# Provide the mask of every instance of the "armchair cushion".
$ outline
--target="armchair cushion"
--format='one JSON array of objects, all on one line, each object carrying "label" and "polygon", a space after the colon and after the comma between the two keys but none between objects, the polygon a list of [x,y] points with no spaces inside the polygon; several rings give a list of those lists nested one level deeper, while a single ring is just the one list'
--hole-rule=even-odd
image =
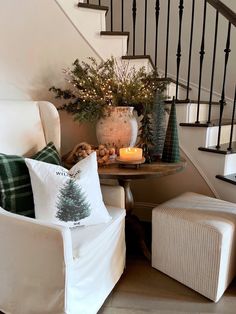
[{"label": "armchair cushion", "polygon": [[114,232],[116,232],[116,225],[120,223],[124,218],[127,210],[111,206],[107,206],[107,209],[112,219],[111,221],[105,224],[94,225],[86,228],[74,228],[71,232],[72,243],[73,253],[73,258],[76,259],[84,255],[94,253],[96,249],[104,245],[107,241],[107,239],[111,238]]},{"label": "armchair cushion", "polygon": [[34,198],[36,218],[49,222],[70,227],[99,224],[108,222],[111,218],[108,213],[102,198],[100,184],[97,169],[97,163],[96,154],[94,151],[91,155],[80,161],[69,170],[60,166],[52,165],[42,162],[30,159],[26,159],[26,163],[29,169],[31,180]]},{"label": "armchair cushion", "polygon": [[[25,163],[25,159],[21,156],[13,155],[0,154],[0,204],[5,210],[25,216],[34,217],[34,206],[32,190],[30,180],[29,172],[27,167]],[[47,146],[30,158],[54,164],[61,164],[60,157],[53,143],[51,141]]]}]

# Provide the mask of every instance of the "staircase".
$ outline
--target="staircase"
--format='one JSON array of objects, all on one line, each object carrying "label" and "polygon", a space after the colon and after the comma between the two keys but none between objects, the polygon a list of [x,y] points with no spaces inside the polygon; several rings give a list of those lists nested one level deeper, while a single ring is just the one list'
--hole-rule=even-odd
[{"label": "staircase", "polygon": [[[179,130],[180,147],[198,170],[216,197],[231,201],[236,202],[235,186],[236,182],[236,160],[235,101],[236,97],[235,93],[235,53],[236,43],[235,38],[236,14],[219,0],[186,1],[182,0],[142,1],[106,0],[82,1],[78,3],[74,0],[55,0],[70,20],[94,50],[101,60],[114,56],[137,68],[143,66],[148,70],[157,67],[162,77],[160,79],[168,82],[167,97],[176,96],[177,119],[180,123]],[[171,101],[166,100],[167,107]]]}]

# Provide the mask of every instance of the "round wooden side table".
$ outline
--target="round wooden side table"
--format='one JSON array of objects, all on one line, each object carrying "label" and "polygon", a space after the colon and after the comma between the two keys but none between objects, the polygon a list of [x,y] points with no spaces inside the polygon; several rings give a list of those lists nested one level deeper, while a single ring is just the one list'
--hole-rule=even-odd
[{"label": "round wooden side table", "polygon": [[102,167],[98,169],[100,179],[117,179],[120,185],[124,187],[125,195],[125,208],[127,213],[126,218],[126,222],[131,228],[137,237],[137,240],[142,251],[146,258],[150,260],[151,259],[151,255],[146,245],[144,238],[144,232],[142,227],[137,217],[132,214],[134,203],[132,192],[130,186],[131,180],[144,179],[148,179],[161,177],[173,174],[182,171],[185,167],[186,163],[185,161],[181,161],[177,163],[172,163],[156,162],[149,164],[143,164],[138,168],[131,168],[121,167],[117,164],[112,164]]}]

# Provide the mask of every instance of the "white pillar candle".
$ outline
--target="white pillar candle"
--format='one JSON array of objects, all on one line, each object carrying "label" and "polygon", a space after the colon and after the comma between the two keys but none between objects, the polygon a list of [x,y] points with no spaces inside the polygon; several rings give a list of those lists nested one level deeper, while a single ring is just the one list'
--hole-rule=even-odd
[{"label": "white pillar candle", "polygon": [[120,160],[125,161],[137,161],[142,159],[142,153],[143,153],[141,148],[131,147],[127,147],[129,148],[121,148],[119,151],[120,156]]}]

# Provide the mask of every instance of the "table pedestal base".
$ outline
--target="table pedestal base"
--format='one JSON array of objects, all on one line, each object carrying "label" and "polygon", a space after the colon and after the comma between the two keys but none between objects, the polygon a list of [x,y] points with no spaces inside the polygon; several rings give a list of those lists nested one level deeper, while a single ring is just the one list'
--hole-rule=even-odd
[{"label": "table pedestal base", "polygon": [[150,260],[150,253],[148,249],[144,240],[144,231],[137,217],[135,217],[132,213],[134,202],[132,194],[130,187],[130,183],[132,180],[158,178],[169,175],[179,172],[184,169],[186,163],[185,161],[181,161],[177,163],[166,163],[159,161],[161,162],[155,162],[148,164],[144,163],[141,167],[137,169],[123,168],[119,168],[118,164],[112,164],[107,167],[100,167],[98,171],[101,179],[117,179],[122,187],[124,187],[125,193],[125,206],[127,218],[127,227],[130,228],[130,233],[133,238],[137,237],[137,242],[143,253]]},{"label": "table pedestal base", "polygon": [[145,242],[145,234],[144,229],[140,221],[137,216],[130,214],[126,216],[126,236],[127,242],[128,244],[130,239],[134,239],[135,242],[138,247],[142,252],[145,257],[150,261],[151,259],[151,254]]},{"label": "table pedestal base", "polygon": [[145,240],[145,233],[140,221],[137,216],[133,215],[132,212],[134,206],[134,202],[132,192],[130,186],[130,184],[131,180],[125,179],[119,179],[119,183],[124,189],[125,193],[125,197],[126,219],[126,229],[127,231],[126,236],[131,236],[136,239],[136,242],[141,250],[144,256],[149,260],[151,260],[151,255],[149,250],[146,245]]}]

